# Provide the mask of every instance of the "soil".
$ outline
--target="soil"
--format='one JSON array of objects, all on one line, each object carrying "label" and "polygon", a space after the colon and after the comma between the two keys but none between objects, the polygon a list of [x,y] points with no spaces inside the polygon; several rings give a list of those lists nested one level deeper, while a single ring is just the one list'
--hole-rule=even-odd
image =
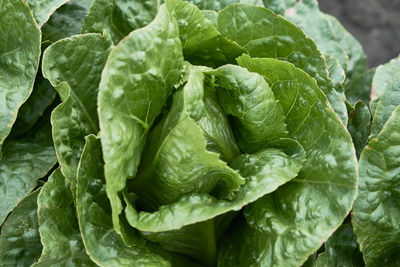
[{"label": "soil", "polygon": [[368,63],[369,67],[374,67],[386,62],[400,54],[400,0],[319,0],[320,9],[326,13],[333,15],[338,18],[347,29],[350,32],[358,39],[363,46],[365,51],[368,56]]}]

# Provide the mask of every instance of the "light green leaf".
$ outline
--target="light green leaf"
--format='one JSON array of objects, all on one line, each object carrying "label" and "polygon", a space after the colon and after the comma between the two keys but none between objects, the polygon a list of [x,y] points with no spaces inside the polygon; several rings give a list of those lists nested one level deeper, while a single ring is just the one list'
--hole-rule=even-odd
[{"label": "light green leaf", "polygon": [[123,234],[124,242],[129,243],[128,233],[124,234],[120,219],[123,208],[119,194],[125,188],[127,179],[132,178],[136,175],[137,169],[148,132],[154,121],[161,111],[173,89],[173,85],[178,82],[183,62],[182,49],[178,34],[177,22],[172,18],[164,6],[162,6],[155,20],[145,28],[134,31],[112,50],[102,74],[98,101],[99,107],[101,138],[105,162],[105,175],[107,183],[107,194],[110,199],[113,212],[113,219],[114,227],[118,233]]},{"label": "light green leaf", "polygon": [[370,132],[371,115],[369,109],[363,101],[358,101],[353,108],[352,106],[349,112],[349,118],[348,129],[352,137],[353,141],[356,151],[357,158],[359,158],[362,150],[367,143]]},{"label": "light green leaf", "polygon": [[400,263],[399,253],[400,249],[399,245],[400,235],[399,214],[400,207],[399,198],[400,156],[400,107],[397,107],[392,114],[377,137],[371,140],[362,152],[359,165],[359,174],[360,178],[359,189],[359,194],[354,206],[352,220],[353,225],[365,262],[367,266],[398,266]]},{"label": "light green leaf", "polygon": [[153,20],[157,13],[159,7],[163,0],[140,0],[136,1],[120,0],[116,0],[112,1],[108,0],[94,0],[83,23],[81,31],[83,33],[96,32],[100,33],[104,30],[111,35],[115,43],[117,43],[132,31],[145,26]]},{"label": "light green leaf", "polygon": [[262,150],[254,154],[243,154],[234,159],[230,165],[234,169],[238,170],[240,175],[246,179],[246,182],[232,198],[232,200],[219,200],[207,194],[195,194],[184,196],[178,201],[170,205],[160,207],[159,210],[153,213],[144,211],[138,212],[129,204],[126,209],[127,217],[131,225],[140,230],[151,232],[161,232],[179,229],[186,225],[192,224],[198,222],[202,222],[228,212],[240,210],[244,206],[256,200],[264,195],[274,191],[283,184],[294,178],[300,170],[305,159],[304,151],[299,143],[291,139],[283,139],[276,143],[276,148],[273,147]]},{"label": "light green leaf", "polygon": [[102,157],[100,142],[95,136],[89,135],[86,139],[86,143],[82,153],[79,170],[77,189],[77,199],[76,199],[79,224],[84,244],[91,259],[98,264],[105,267],[112,266],[169,266],[168,262],[142,245],[129,248],[123,242],[121,238],[113,228],[111,213],[111,208],[106,193],[106,188],[103,168]]},{"label": "light green leaf", "polygon": [[339,266],[354,267],[361,267],[365,266],[364,261],[363,263],[362,255],[360,251],[351,224],[344,224],[337,229],[335,233],[331,236],[325,244],[325,252],[321,253],[318,257],[316,267],[335,267]]},{"label": "light green leaf", "polygon": [[29,266],[35,262],[40,256],[42,249],[38,228],[37,209],[37,199],[40,189],[37,189],[20,202],[18,206],[15,208],[2,227],[0,239],[0,266],[15,266],[20,267]]},{"label": "light green leaf", "polygon": [[383,126],[391,115],[393,111],[400,103],[400,58],[397,58],[386,64],[377,68],[373,81],[373,84],[371,92],[371,101],[377,100],[376,107],[373,114],[373,120],[371,126],[371,135],[369,138],[370,140],[376,137],[381,130],[382,130]]},{"label": "light green leaf", "polygon": [[300,266],[342,222],[350,210],[356,195],[357,175],[356,158],[350,135],[329,106],[325,97],[313,79],[300,69],[295,68],[292,64],[272,59],[253,59],[244,55],[238,59],[239,65],[243,66],[264,76],[284,109],[289,137],[296,139],[304,148],[307,154],[307,158],[301,171],[297,177],[274,192],[249,205],[245,209],[245,220],[240,221],[224,242],[225,245],[221,247],[220,266],[230,266],[234,265],[245,266]]},{"label": "light green leaf", "polygon": [[64,4],[70,0],[28,0],[25,2],[27,2],[36,20],[37,24],[41,27],[47,22],[50,17],[56,10],[57,9]]},{"label": "light green leaf", "polygon": [[0,226],[10,211],[35,187],[37,180],[45,176],[56,163],[56,157],[51,136],[51,129],[49,121],[49,116],[44,116],[36,123],[35,127],[24,136],[14,140],[8,140],[4,143],[3,150],[3,156],[0,162]]},{"label": "light green leaf", "polygon": [[43,187],[38,198],[38,207],[39,229],[43,249],[42,254],[37,263],[32,266],[36,267],[43,266],[98,266],[92,262],[86,253],[79,230],[74,204],[74,200],[68,183],[62,175],[60,170],[58,169],[53,172],[48,181]]},{"label": "light green leaf", "polygon": [[27,4],[21,0],[4,0],[0,2],[0,23],[1,27],[0,32],[0,151],[4,141],[10,132],[11,128],[17,117],[18,110],[23,103],[27,100],[32,91],[35,78],[39,63],[41,39],[40,30]]},{"label": "light green leaf", "polygon": [[111,49],[112,42],[99,34],[95,34],[77,35],[70,38],[61,40],[48,47],[44,53],[42,68],[44,77],[46,77],[57,90],[63,103],[58,106],[52,113],[51,119],[52,123],[53,138],[58,160],[61,166],[61,171],[68,181],[72,186],[73,191],[76,184],[76,174],[81,152],[85,143],[84,137],[90,133],[97,134],[99,130],[97,112],[97,97],[99,84],[102,70]]},{"label": "light green leaf", "polygon": [[[149,145],[144,147],[143,159],[136,176],[129,185],[131,191],[138,195],[138,205],[149,210],[156,210],[159,206],[171,204],[179,200],[182,196],[197,193],[208,193],[220,199],[226,198],[231,193],[239,190],[240,186],[244,183],[244,179],[236,172],[227,166],[225,162],[219,159],[219,154],[207,150],[207,140],[203,133],[204,125],[209,128],[222,126],[209,121],[197,123],[191,116],[191,109],[199,106],[196,102],[200,100],[204,105],[208,96],[203,97],[203,93],[196,91],[203,88],[192,85],[198,80],[191,75],[186,86],[174,94],[173,103],[168,114],[154,129],[149,135],[148,141]],[[226,121],[227,133],[232,135]]]},{"label": "light green leaf", "polygon": [[218,29],[223,34],[240,45],[245,48],[249,55],[253,57],[274,58],[291,62],[297,67],[302,69],[314,78],[315,78],[319,86],[328,97],[334,109],[340,117],[345,125],[347,125],[347,115],[346,108],[343,101],[333,88],[332,82],[328,75],[328,70],[324,59],[313,40],[309,39],[302,30],[295,25],[265,8],[252,6],[235,4],[227,7],[219,13],[218,20]]},{"label": "light green leaf", "polygon": [[287,136],[286,126],[282,108],[276,99],[270,87],[260,74],[252,73],[241,67],[231,65],[227,65],[219,68],[211,73],[216,76],[216,91],[218,100],[224,110],[225,114],[230,115],[234,118],[231,121],[235,136],[241,150],[247,153],[253,153],[268,147],[277,139],[282,138]]},{"label": "light green leaf", "polygon": [[359,100],[361,100],[365,103],[369,103],[371,101],[370,100],[372,81],[375,74],[375,69],[370,69],[357,77],[353,79],[348,83],[346,84],[345,89],[345,94],[349,102],[353,105]]},{"label": "light green leaf", "polygon": [[237,193],[232,195],[231,200],[220,200],[208,194],[192,194],[182,197],[179,201],[167,206],[161,206],[158,211],[152,213],[143,211],[138,212],[128,203],[126,212],[129,223],[136,228],[143,231],[144,236],[152,241],[159,242],[167,249],[189,255],[204,264],[211,265],[215,264],[218,240],[235,214],[226,214],[231,211],[237,211],[262,196],[275,190],[280,186],[296,176],[301,168],[305,158],[304,150],[296,141],[289,139],[281,139],[279,143],[280,148],[270,148],[262,150],[254,154],[243,154],[232,161],[231,166],[239,172],[247,180]]},{"label": "light green leaf", "polygon": [[229,63],[234,63],[235,58],[239,56],[246,51],[236,43],[228,39],[224,36],[220,34],[211,21],[209,21],[195,5],[179,0],[166,0],[167,8],[176,19],[179,27],[179,35],[182,42],[182,50],[186,60],[195,65],[202,65],[214,67]]},{"label": "light green leaf", "polygon": [[383,65],[379,66],[376,70],[375,75],[373,79],[373,83],[371,91],[371,100],[381,97],[384,93],[389,84],[392,82],[393,78],[399,75],[400,65],[400,56],[397,58],[393,59],[389,62]]},{"label": "light green leaf", "polygon": [[85,16],[89,7],[91,0],[70,0],[63,5],[53,13],[49,20],[43,25],[42,29],[43,41],[49,40],[47,41],[55,42],[59,40],[79,33]]},{"label": "light green leaf", "polygon": [[240,3],[252,5],[263,6],[262,0],[188,0],[187,2],[193,3],[201,9],[204,10],[213,10],[217,11],[221,10],[231,4],[238,3]]},{"label": "light green leaf", "polygon": [[325,56],[325,59],[328,69],[329,76],[331,80],[336,91],[339,93],[345,98],[344,93],[344,87],[343,85],[346,78],[346,75],[344,70],[337,60],[337,59],[331,56]]}]

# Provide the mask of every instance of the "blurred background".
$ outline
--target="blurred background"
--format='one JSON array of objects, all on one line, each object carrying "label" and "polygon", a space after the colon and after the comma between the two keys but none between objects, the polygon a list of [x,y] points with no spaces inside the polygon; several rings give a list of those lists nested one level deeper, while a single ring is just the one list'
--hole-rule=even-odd
[{"label": "blurred background", "polygon": [[326,13],[333,15],[338,18],[348,31],[350,32],[361,42],[368,57],[368,67],[374,67],[384,63],[400,54],[400,0],[319,0],[320,9]]}]

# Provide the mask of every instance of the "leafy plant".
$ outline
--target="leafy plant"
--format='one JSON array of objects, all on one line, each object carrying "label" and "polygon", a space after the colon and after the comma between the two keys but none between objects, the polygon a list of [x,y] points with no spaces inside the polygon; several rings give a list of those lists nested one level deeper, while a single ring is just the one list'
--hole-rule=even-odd
[{"label": "leafy plant", "polygon": [[[267,266],[350,266],[398,264],[396,214],[389,211],[397,210],[398,146],[399,138],[400,71],[398,59],[374,70],[365,70],[366,59],[361,46],[335,18],[321,12],[315,0],[291,1],[257,0],[196,1],[168,0],[164,1],[92,0],[82,1],[11,0],[0,1],[1,21],[0,41],[0,91],[2,95],[0,134],[2,157],[0,161],[0,213],[1,219],[0,266]],[[358,193],[358,173],[360,177],[359,195],[354,206],[352,220],[347,219]]]}]

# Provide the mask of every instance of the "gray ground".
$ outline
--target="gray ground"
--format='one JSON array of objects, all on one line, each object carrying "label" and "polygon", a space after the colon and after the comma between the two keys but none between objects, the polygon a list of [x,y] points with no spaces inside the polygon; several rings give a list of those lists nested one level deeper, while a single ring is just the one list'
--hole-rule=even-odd
[{"label": "gray ground", "polygon": [[348,30],[361,42],[368,57],[368,64],[370,68],[386,62],[400,54],[400,0],[319,0],[321,10],[337,17]]}]

